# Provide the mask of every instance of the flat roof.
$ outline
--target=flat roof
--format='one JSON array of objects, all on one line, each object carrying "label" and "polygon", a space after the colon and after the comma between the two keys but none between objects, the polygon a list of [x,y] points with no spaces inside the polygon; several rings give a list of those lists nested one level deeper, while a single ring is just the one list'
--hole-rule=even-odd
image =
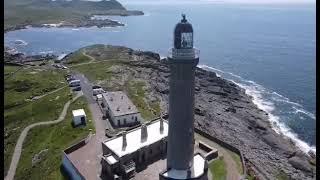
[{"label": "flat roof", "polygon": [[163,133],[160,133],[160,120],[156,120],[158,121],[151,122],[148,126],[147,124],[147,135],[148,133],[147,139],[143,142],[141,142],[141,126],[131,131],[127,132],[126,137],[127,141],[127,145],[125,149],[123,151],[122,148],[123,137],[119,136],[113,139],[108,140],[104,142],[103,143],[112,151],[119,157],[121,157],[127,154],[134,152],[143,147],[154,143],[162,139],[163,138],[167,137],[168,133],[168,125],[167,121],[163,120],[163,124],[164,130],[163,128]]},{"label": "flat roof", "polygon": [[76,109],[78,110],[73,110],[72,113],[74,117],[77,116],[86,116],[85,111],[82,109]]},{"label": "flat roof", "polygon": [[120,91],[114,91],[116,92],[111,92],[103,93],[102,95],[109,107],[114,116],[120,116],[128,114],[139,113],[139,112],[136,107],[127,96],[124,92]]},{"label": "flat roof", "polygon": [[[201,176],[204,172],[204,168],[205,160],[201,155],[197,154],[196,154],[193,159],[193,166],[191,170],[191,178],[193,178]],[[185,170],[180,170],[172,169],[162,174],[166,177],[172,178],[175,179],[187,179],[187,171]]]},{"label": "flat roof", "polygon": [[109,162],[111,164],[113,164],[117,162],[117,161],[114,156],[111,155],[106,158]]}]

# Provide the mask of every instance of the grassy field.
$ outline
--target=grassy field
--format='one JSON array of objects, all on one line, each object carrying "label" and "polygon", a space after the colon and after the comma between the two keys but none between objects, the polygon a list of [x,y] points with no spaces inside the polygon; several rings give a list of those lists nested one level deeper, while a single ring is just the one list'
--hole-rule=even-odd
[{"label": "grassy field", "polygon": [[126,91],[128,95],[128,96],[136,106],[140,112],[143,119],[147,121],[152,119],[155,118],[160,115],[160,107],[159,102],[147,103],[145,99],[146,95],[146,93],[144,89],[145,85],[145,82],[139,81],[130,81],[130,82],[126,84]]},{"label": "grassy field", "polygon": [[223,156],[220,156],[219,158],[213,161],[209,164],[209,168],[211,172],[212,176],[213,179],[216,180],[226,180],[226,178],[227,172],[225,168],[225,164],[223,158]]},{"label": "grassy field", "polygon": [[[92,121],[92,117],[85,98],[82,97],[70,105],[66,118],[61,122],[57,124],[53,125],[37,127],[34,128],[29,132],[25,142],[24,142],[22,154],[21,158],[19,162],[15,179],[63,179],[60,171],[60,167],[62,158],[62,150],[84,138],[90,133],[89,129],[92,129],[92,132],[95,132],[94,127]],[[72,110],[82,108],[86,111],[88,123],[86,127],[81,127],[73,128],[71,124],[72,120]],[[32,157],[39,152],[44,149],[48,149],[48,151],[42,155],[42,160],[32,166]]]},{"label": "grassy field", "polygon": [[[61,83],[63,79],[63,72],[57,71],[37,71],[32,68],[29,69],[22,69],[9,78],[5,78],[5,85],[4,102],[5,106],[4,111],[4,169],[5,175],[8,170],[12,154],[17,140],[24,128],[33,123],[43,121],[50,121],[58,118],[61,111],[69,96],[69,88],[64,88],[54,93],[34,101],[25,100],[31,96],[44,94],[49,91],[59,88],[65,85],[65,83]],[[17,67],[8,66],[4,67],[5,72],[14,72]]]},{"label": "grassy field", "polygon": [[113,91],[119,91],[117,90],[125,91],[134,104],[138,108],[144,120],[150,120],[160,115],[160,105],[159,100],[150,102],[149,103],[146,99],[145,82],[141,81],[136,81],[130,77],[126,81],[124,85],[120,85],[119,81],[121,81],[123,72],[116,73],[109,69],[115,67],[121,69],[125,68],[123,62],[129,59],[126,49],[120,47],[116,48],[102,45],[95,45],[88,48],[79,50],[73,54],[67,62],[71,60],[73,62],[82,62],[81,58],[83,56],[81,52],[84,51],[94,57],[100,63],[93,63],[82,65],[72,67],[72,69],[82,73],[92,82],[97,83],[99,82],[103,87],[106,86],[106,90]]},{"label": "grassy field", "polygon": [[81,52],[82,53],[75,53],[70,55],[67,62],[65,63],[71,65],[82,63],[89,62],[91,59],[90,58],[86,56]]},{"label": "grassy field", "polygon": [[107,71],[107,69],[113,65],[115,63],[107,61],[105,62],[95,63],[82,65],[74,67],[71,68],[82,73],[86,75],[86,76],[91,82],[95,82],[101,80],[107,80],[111,78],[112,73]]}]

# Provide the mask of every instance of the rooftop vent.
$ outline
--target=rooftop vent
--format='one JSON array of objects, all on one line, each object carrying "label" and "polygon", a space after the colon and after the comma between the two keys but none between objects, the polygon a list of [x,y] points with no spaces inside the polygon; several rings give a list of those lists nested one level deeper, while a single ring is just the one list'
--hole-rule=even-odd
[{"label": "rooftop vent", "polygon": [[113,101],[113,98],[111,96],[110,101]]},{"label": "rooftop vent", "polygon": [[141,129],[141,142],[143,142],[147,140],[148,135],[147,128],[146,124],[142,124]]},{"label": "rooftop vent", "polygon": [[128,106],[129,111],[131,108],[131,106]]},{"label": "rooftop vent", "polygon": [[120,111],[120,107],[116,107],[118,108],[115,110]]}]

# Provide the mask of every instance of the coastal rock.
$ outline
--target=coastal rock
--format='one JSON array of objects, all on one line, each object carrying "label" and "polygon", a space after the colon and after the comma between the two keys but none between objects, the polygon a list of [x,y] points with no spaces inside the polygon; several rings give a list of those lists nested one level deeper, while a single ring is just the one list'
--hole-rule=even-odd
[{"label": "coastal rock", "polygon": [[309,162],[304,159],[301,159],[301,157],[295,156],[291,158],[290,157],[289,162],[294,168],[299,169],[306,172],[310,173],[312,172],[312,168],[309,163]]}]

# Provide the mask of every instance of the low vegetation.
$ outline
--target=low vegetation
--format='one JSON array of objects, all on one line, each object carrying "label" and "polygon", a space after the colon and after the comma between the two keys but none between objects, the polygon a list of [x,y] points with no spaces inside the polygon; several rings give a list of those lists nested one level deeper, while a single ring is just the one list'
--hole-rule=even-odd
[{"label": "low vegetation", "polygon": [[227,172],[225,167],[225,163],[223,159],[223,156],[220,156],[219,158],[213,161],[209,164],[209,168],[212,175],[212,178],[215,180],[226,180],[226,178]]},{"label": "low vegetation", "polygon": [[145,82],[139,81],[128,81],[128,83],[126,83],[126,90],[129,97],[136,106],[140,112],[143,119],[144,119],[147,121],[152,119],[160,115],[160,107],[159,102],[147,103],[145,97],[146,99],[146,93],[144,89],[145,87]]},{"label": "low vegetation", "polygon": [[68,64],[72,65],[74,64],[85,63],[90,61],[91,59],[87,56],[83,53],[85,52],[80,52],[82,53],[74,53],[70,55],[67,62],[65,63]]},{"label": "low vegetation", "polygon": [[[81,97],[71,104],[68,111],[66,118],[62,122],[53,125],[36,127],[30,130],[24,143],[23,148],[22,154],[19,162],[16,174],[15,179],[63,179],[63,177],[60,171],[60,166],[62,162],[62,156],[61,152],[68,147],[73,144],[84,138],[89,134],[90,130],[94,133],[94,127],[92,121],[92,117],[85,98]],[[86,111],[88,123],[86,127],[81,127],[73,128],[71,124],[72,120],[72,110],[82,108]],[[39,161],[32,163],[32,158],[36,155],[45,150],[45,153],[41,154]]]},{"label": "low vegetation", "polygon": [[[18,138],[24,128],[33,123],[44,121],[49,121],[57,119],[64,105],[67,101],[69,93],[69,88],[64,88],[56,92],[37,100],[33,101],[29,99],[33,96],[46,94],[48,92],[64,86],[63,73],[62,71],[52,71],[54,70],[39,71],[34,68],[30,68],[28,69],[24,68],[9,76],[5,75],[4,111],[4,174],[6,174],[10,164],[14,148]],[[6,66],[4,68],[5,73],[15,72],[20,67]]]},{"label": "low vegetation", "polygon": [[276,174],[276,179],[279,180],[289,180],[289,178],[287,174],[281,170],[279,170],[277,176]]}]

